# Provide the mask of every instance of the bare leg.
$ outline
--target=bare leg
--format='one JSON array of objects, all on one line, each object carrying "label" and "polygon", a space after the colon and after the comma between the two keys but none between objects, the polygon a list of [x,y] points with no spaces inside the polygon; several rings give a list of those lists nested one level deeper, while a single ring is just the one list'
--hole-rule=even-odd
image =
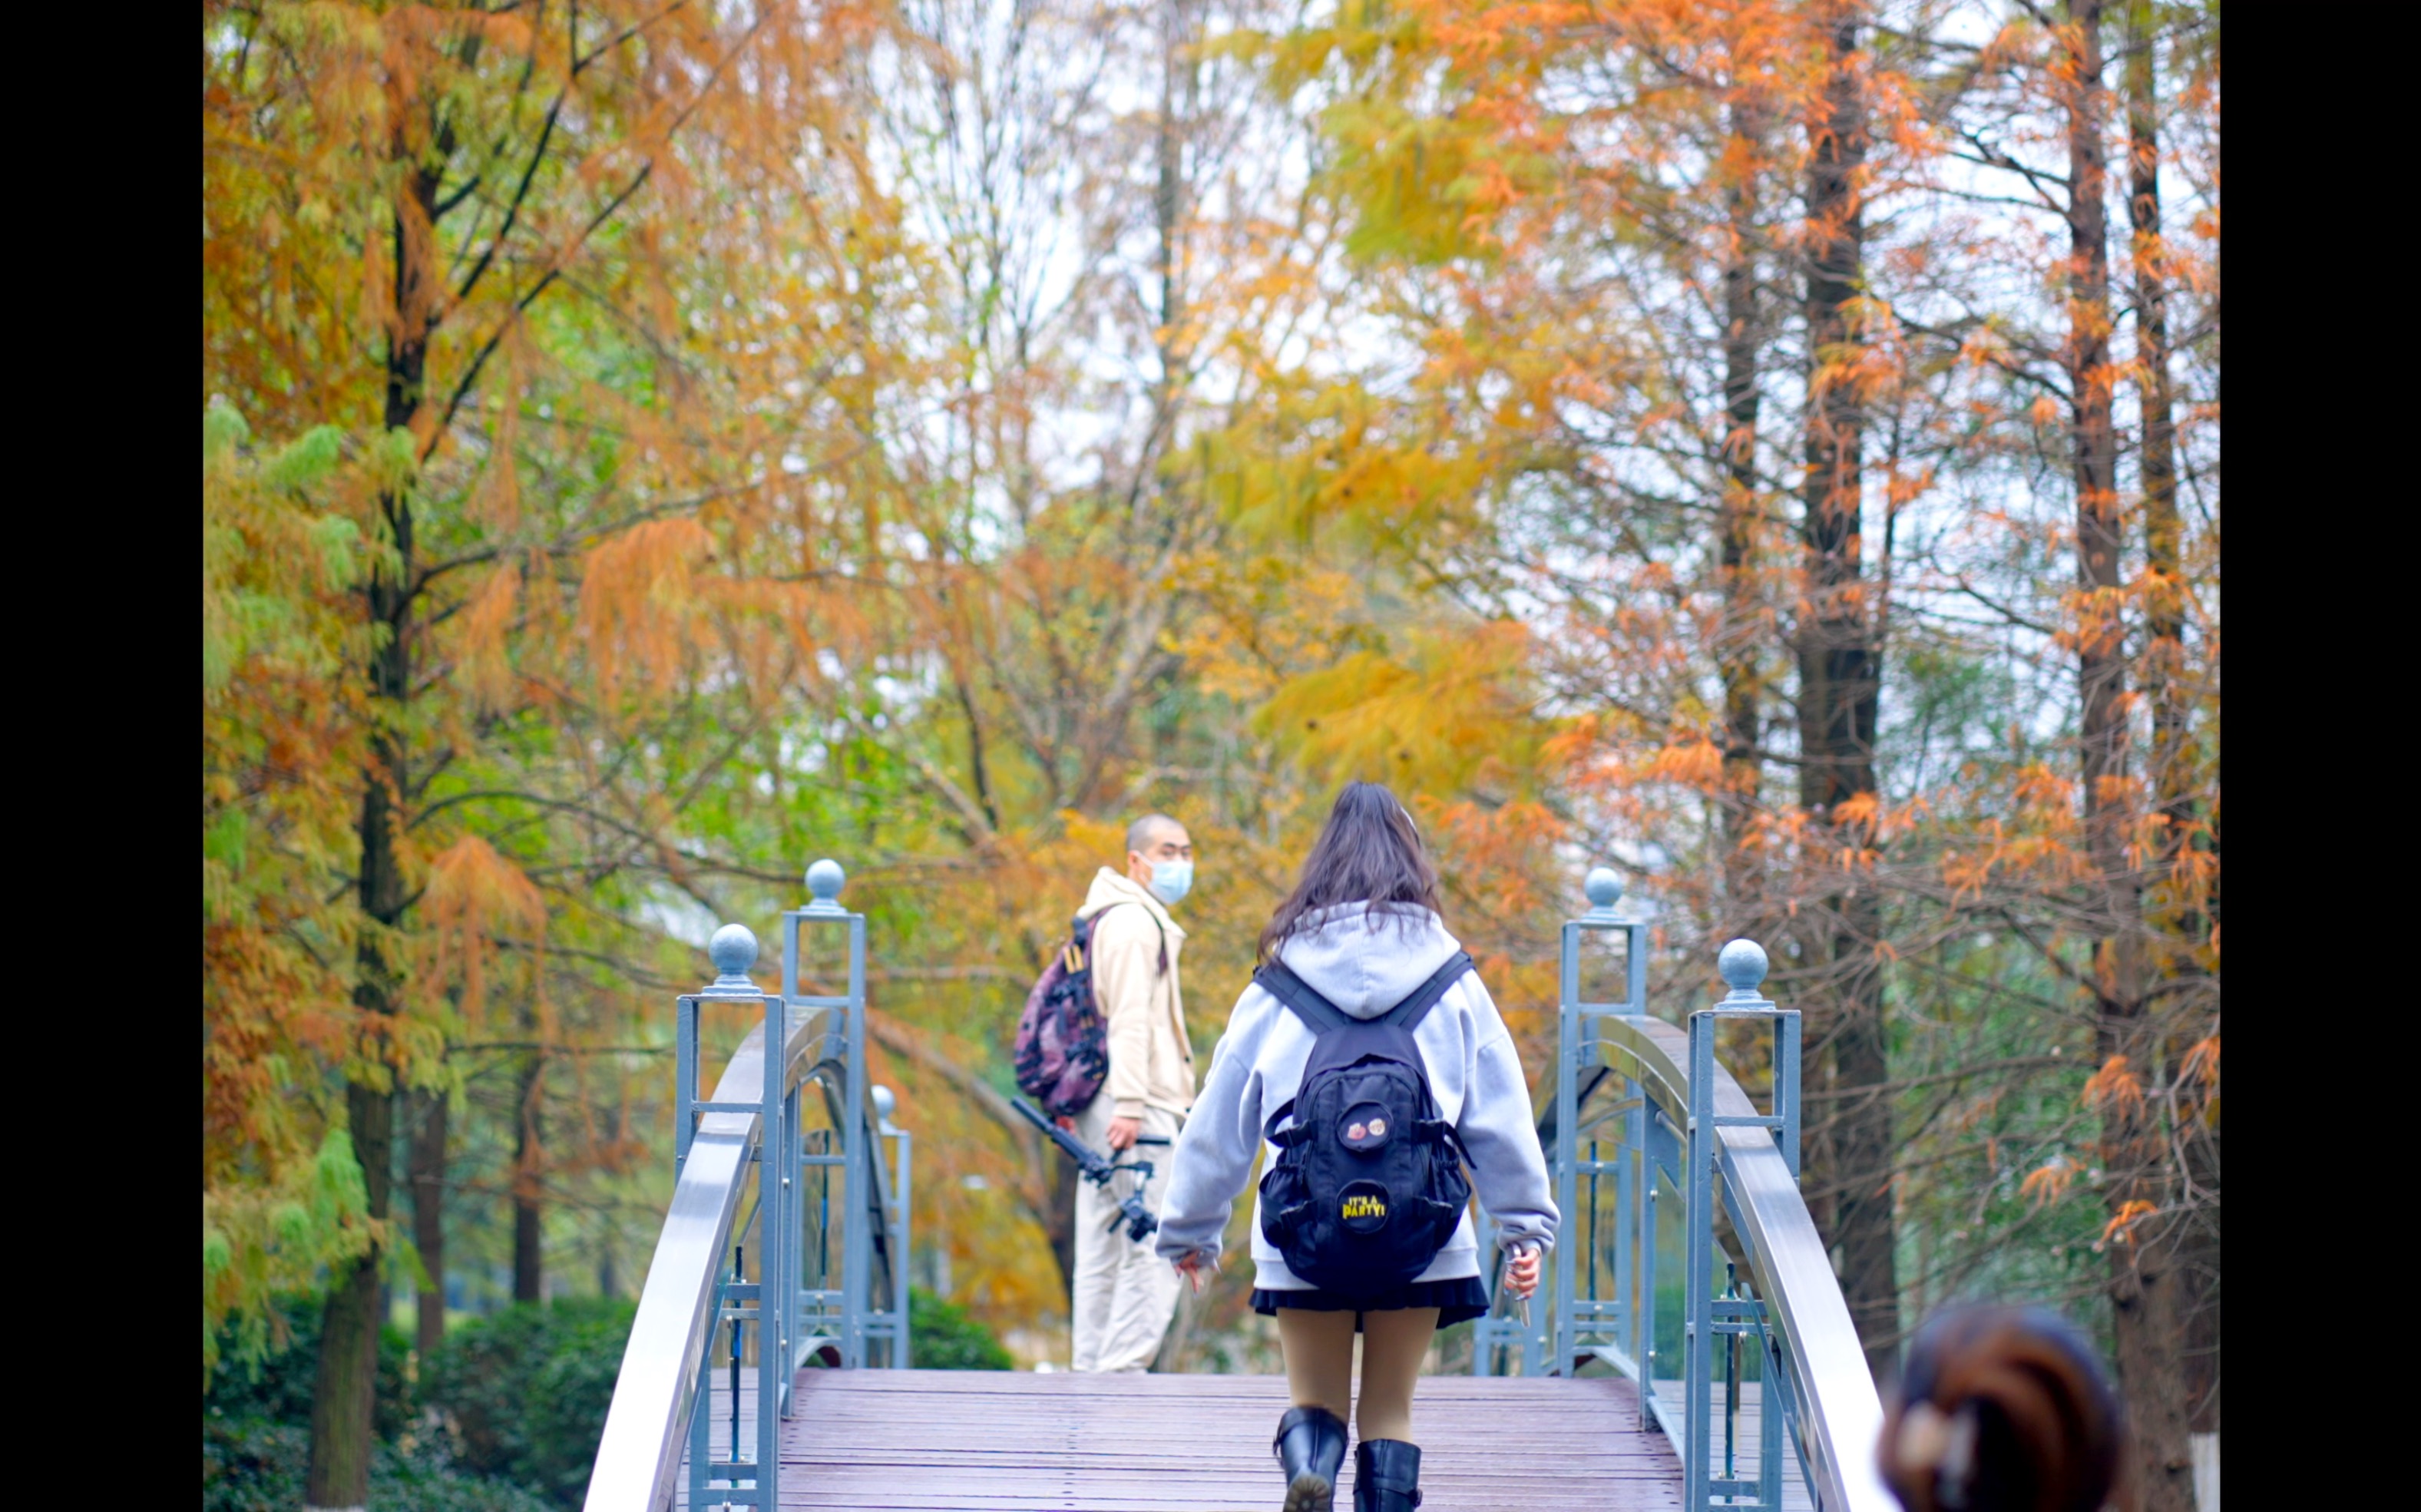
[{"label": "bare leg", "polygon": [[1351,1409],[1355,1314],[1350,1311],[1325,1312],[1282,1307],[1275,1312],[1292,1406],[1320,1407],[1345,1418]]},{"label": "bare leg", "polygon": [[[1434,1307],[1371,1312],[1363,1315],[1362,1375],[1355,1424],[1361,1441],[1390,1440],[1412,1442],[1412,1401],[1419,1372],[1437,1325],[1440,1311]],[[1289,1349],[1289,1369],[1292,1378],[1292,1350]]]}]

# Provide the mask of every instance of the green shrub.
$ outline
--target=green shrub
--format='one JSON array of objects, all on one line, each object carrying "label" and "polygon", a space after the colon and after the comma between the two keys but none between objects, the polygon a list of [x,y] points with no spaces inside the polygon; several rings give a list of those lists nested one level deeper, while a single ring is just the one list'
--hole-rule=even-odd
[{"label": "green shrub", "polygon": [[[544,1506],[576,1507],[583,1499],[634,1310],[630,1302],[588,1299],[514,1306],[455,1329],[413,1381],[410,1340],[391,1328],[381,1338],[372,1484],[373,1504],[446,1512],[533,1512]],[[231,1364],[217,1371],[204,1398],[205,1512],[301,1505],[321,1314],[319,1305],[297,1302],[280,1310],[286,1342],[253,1367]],[[453,1435],[414,1432],[422,1407],[433,1408]]]},{"label": "green shrub", "polygon": [[920,1287],[911,1287],[911,1359],[916,1368],[1013,1370],[1013,1358],[990,1329],[959,1307]]},{"label": "green shrub", "polygon": [[604,1299],[575,1299],[546,1304],[517,1304],[454,1329],[422,1371],[420,1398],[438,1410],[456,1435],[461,1459],[472,1469],[537,1492],[559,1506],[577,1507],[584,1497],[633,1316],[633,1303]]},{"label": "green shrub", "polygon": [[[238,1419],[205,1411],[202,1512],[288,1512],[305,1504],[308,1455],[308,1425],[256,1417]],[[372,1454],[368,1504],[375,1508],[432,1512],[552,1512],[550,1504],[514,1486],[459,1472],[449,1462],[443,1443],[378,1444]]]},{"label": "green shrub", "polygon": [[[206,1420],[213,1413],[226,1420],[269,1422],[308,1426],[322,1319],[322,1305],[314,1300],[282,1303],[277,1312],[285,1342],[254,1365],[235,1362],[232,1326],[222,1338],[221,1364],[214,1373],[203,1400]],[[381,1440],[393,1441],[410,1421],[415,1406],[409,1367],[412,1342],[399,1331],[391,1327],[382,1330],[376,1382],[376,1431]]]}]

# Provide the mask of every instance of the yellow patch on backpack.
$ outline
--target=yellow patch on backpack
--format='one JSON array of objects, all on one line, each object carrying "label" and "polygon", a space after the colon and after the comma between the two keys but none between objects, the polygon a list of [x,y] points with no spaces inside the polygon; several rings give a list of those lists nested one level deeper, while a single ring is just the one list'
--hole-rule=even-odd
[{"label": "yellow patch on backpack", "polygon": [[1383,1218],[1386,1214],[1385,1203],[1382,1197],[1368,1193],[1355,1193],[1345,1196],[1342,1203],[1341,1217],[1346,1220],[1371,1218]]}]

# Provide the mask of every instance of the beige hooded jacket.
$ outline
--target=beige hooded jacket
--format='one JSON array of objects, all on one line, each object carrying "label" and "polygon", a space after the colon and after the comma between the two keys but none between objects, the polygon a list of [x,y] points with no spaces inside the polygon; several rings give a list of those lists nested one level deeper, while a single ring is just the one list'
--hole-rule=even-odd
[{"label": "beige hooded jacket", "polygon": [[1184,1021],[1179,977],[1179,957],[1185,935],[1155,896],[1125,876],[1102,866],[1077,915],[1086,919],[1102,915],[1092,935],[1092,977],[1108,1035],[1109,1067],[1104,1091],[1113,1100],[1113,1115],[1140,1119],[1148,1106],[1182,1115],[1190,1110],[1195,1090],[1192,1051]]}]

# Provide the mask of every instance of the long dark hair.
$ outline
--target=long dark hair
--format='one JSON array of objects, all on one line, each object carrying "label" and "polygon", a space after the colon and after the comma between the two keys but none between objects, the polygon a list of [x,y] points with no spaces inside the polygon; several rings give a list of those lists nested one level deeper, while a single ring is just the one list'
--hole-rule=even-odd
[{"label": "long dark hair", "polygon": [[1279,905],[1258,939],[1257,957],[1263,963],[1274,959],[1280,943],[1304,928],[1305,915],[1335,906],[1363,901],[1372,929],[1390,917],[1401,924],[1439,910],[1438,881],[1419,834],[1403,805],[1381,784],[1356,781],[1342,789],[1306,859],[1295,888]]},{"label": "long dark hair", "polygon": [[2065,1319],[2039,1308],[1965,1307],[1929,1319],[1913,1341],[1897,1399],[1888,1411],[1878,1454],[1882,1476],[1909,1512],[2098,1512],[2118,1476],[2126,1430],[2120,1407],[2089,1347]]}]

